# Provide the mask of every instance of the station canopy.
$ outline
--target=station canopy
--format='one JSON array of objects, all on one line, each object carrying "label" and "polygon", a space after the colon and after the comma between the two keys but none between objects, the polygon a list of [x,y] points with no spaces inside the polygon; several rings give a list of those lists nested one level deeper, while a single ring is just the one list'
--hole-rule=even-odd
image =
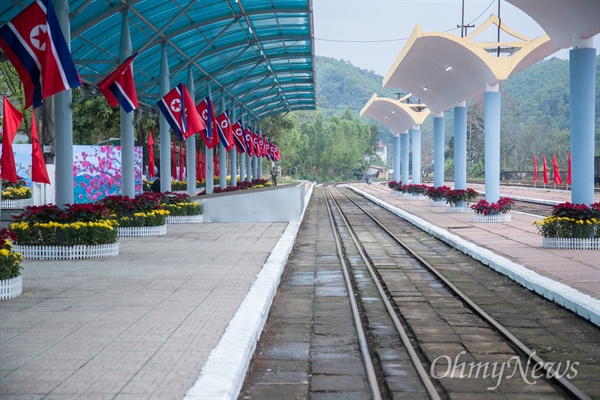
[{"label": "station canopy", "polygon": [[[312,6],[310,0],[204,0],[198,1],[162,0],[68,0],[71,28],[71,52],[87,94],[94,94],[94,86],[119,64],[122,20],[122,13],[127,12],[133,52],[138,54],[134,61],[134,77],[141,108],[153,108],[160,97],[159,79],[163,42],[167,51],[170,85],[187,84],[189,66],[194,76],[196,104],[208,94],[207,86],[210,82],[214,102],[218,105],[224,95],[226,108],[233,102],[256,118],[297,110],[315,109],[314,43]],[[0,26],[5,24],[32,2],[20,0],[2,0],[0,4]]]}]

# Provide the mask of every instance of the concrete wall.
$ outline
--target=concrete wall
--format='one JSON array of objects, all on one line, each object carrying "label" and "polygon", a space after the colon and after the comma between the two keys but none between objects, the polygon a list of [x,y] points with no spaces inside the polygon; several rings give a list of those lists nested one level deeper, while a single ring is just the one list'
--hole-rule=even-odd
[{"label": "concrete wall", "polygon": [[216,195],[204,198],[199,201],[204,206],[203,222],[299,222],[304,207],[305,182],[297,185],[279,186],[266,189],[253,189]]}]

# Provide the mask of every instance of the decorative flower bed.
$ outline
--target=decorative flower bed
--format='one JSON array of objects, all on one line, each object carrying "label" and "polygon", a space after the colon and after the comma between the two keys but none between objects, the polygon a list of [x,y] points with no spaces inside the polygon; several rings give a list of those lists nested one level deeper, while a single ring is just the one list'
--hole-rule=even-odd
[{"label": "decorative flower bed", "polygon": [[161,201],[161,207],[170,213],[167,219],[167,224],[173,224],[196,223],[202,222],[202,218],[203,206],[199,203],[192,201],[190,196],[186,194],[168,192],[163,194]]},{"label": "decorative flower bed", "polygon": [[117,233],[119,237],[135,237],[158,236],[166,234],[166,219],[170,212],[161,208],[160,201],[164,195],[161,193],[155,193],[145,192],[140,195],[132,199],[127,196],[118,195],[114,196],[107,196],[97,202],[109,209],[112,217],[117,220],[118,226]]},{"label": "decorative flower bed", "polygon": [[445,202],[451,206],[449,207],[465,208],[467,202],[472,201],[477,198],[478,194],[476,191],[470,188],[465,189],[451,189],[445,192],[444,196]]},{"label": "decorative flower bed", "polygon": [[471,209],[476,213],[473,216],[473,222],[488,223],[507,222],[511,220],[511,216],[509,213],[514,202],[511,198],[501,198],[495,203],[489,203],[485,200],[481,199],[478,203],[471,205]]},{"label": "decorative flower bed", "polygon": [[600,249],[600,203],[594,203],[590,206],[583,204],[575,204],[567,202],[555,206],[551,215],[540,222],[534,221],[539,233],[543,236],[543,248],[568,249]]},{"label": "decorative flower bed", "polygon": [[6,209],[23,208],[33,204],[32,194],[32,190],[26,186],[25,182],[22,177],[18,177],[18,184],[8,181],[3,181],[2,188],[0,207]]},{"label": "decorative flower bed", "polygon": [[2,247],[0,249],[0,300],[13,298],[21,294],[22,290],[22,278],[21,273],[23,256],[13,248],[12,242],[13,242],[15,238],[13,233],[4,228],[0,232],[0,241]]},{"label": "decorative flower bed", "polygon": [[14,217],[16,221],[9,226],[15,237],[15,248],[23,253],[24,257],[30,259],[65,259],[106,257],[118,254],[117,221],[110,218],[109,209],[99,204],[71,204],[62,209],[55,205],[29,206],[24,213]]}]

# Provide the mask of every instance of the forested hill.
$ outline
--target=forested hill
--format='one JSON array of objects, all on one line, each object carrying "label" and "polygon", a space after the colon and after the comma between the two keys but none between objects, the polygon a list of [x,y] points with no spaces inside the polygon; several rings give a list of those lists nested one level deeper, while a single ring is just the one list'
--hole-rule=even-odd
[{"label": "forested hill", "polygon": [[358,114],[373,94],[377,93],[381,96],[385,95],[386,97],[395,98],[394,90],[382,90],[382,83],[383,77],[372,71],[359,68],[349,62],[328,57],[316,56],[316,62],[317,94],[318,109],[324,113],[329,115],[334,114],[342,114],[344,110],[349,109]]}]

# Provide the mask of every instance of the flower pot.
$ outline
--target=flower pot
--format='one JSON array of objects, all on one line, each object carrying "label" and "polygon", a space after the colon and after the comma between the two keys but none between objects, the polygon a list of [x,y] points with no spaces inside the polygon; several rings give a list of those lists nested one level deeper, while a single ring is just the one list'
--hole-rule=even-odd
[{"label": "flower pot", "polygon": [[496,223],[507,222],[511,221],[511,216],[510,212],[505,214],[491,214],[486,215],[478,214],[474,214],[473,217],[472,221],[475,223]]},{"label": "flower pot", "polygon": [[119,242],[109,244],[95,245],[56,246],[21,245],[15,244],[13,247],[14,250],[22,254],[23,258],[27,259],[46,260],[61,260],[84,259],[103,258],[119,255]]},{"label": "flower pot", "polygon": [[454,206],[456,207],[447,207],[446,209],[447,213],[468,213],[472,212],[472,209],[468,207],[460,207]]},{"label": "flower pot", "polygon": [[166,235],[167,231],[167,224],[163,224],[165,225],[144,227],[140,226],[126,227],[117,227],[117,233],[118,237],[138,237],[161,236]]},{"label": "flower pot", "polygon": [[200,215],[178,216],[168,216],[167,219],[167,224],[181,224],[200,223],[203,221],[203,217],[201,213]]},{"label": "flower pot", "polygon": [[19,199],[15,200],[9,199],[5,199],[0,201],[0,208],[5,209],[18,209],[25,208],[25,207],[33,205],[33,201],[32,197],[27,199]]},{"label": "flower pot", "polygon": [[600,238],[564,238],[546,237],[542,237],[542,244],[543,248],[554,249],[582,250],[600,250]]},{"label": "flower pot", "polygon": [[9,299],[16,297],[22,293],[22,275],[14,278],[4,280],[0,280],[0,300]]},{"label": "flower pot", "polygon": [[445,207],[446,205],[447,204],[443,201],[429,201],[427,204],[428,207]]}]

